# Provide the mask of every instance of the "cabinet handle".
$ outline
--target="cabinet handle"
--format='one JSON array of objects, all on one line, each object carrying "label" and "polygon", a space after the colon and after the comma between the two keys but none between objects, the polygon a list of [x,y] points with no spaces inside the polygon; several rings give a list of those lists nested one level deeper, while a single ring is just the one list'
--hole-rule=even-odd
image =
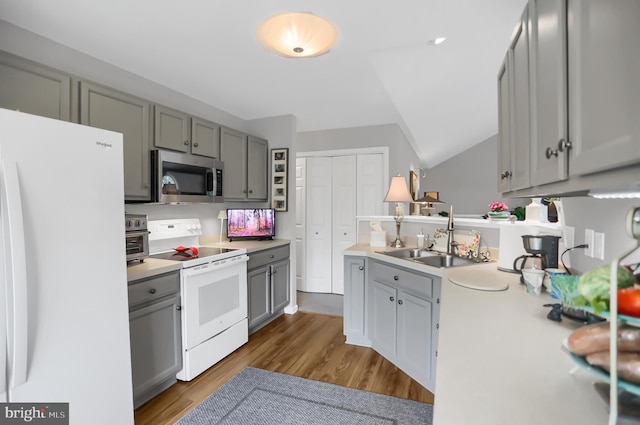
[{"label": "cabinet handle", "polygon": [[151,294],[155,294],[156,293],[156,289],[152,288],[147,291]]},{"label": "cabinet handle", "polygon": [[346,232],[342,235],[346,236],[348,234]]},{"label": "cabinet handle", "polygon": [[253,193],[253,190],[249,190],[249,193]]},{"label": "cabinet handle", "polygon": [[508,178],[512,176],[512,172],[508,171],[506,171],[501,174],[501,179],[503,180]]},{"label": "cabinet handle", "polygon": [[245,190],[241,191],[246,194],[247,192],[246,188]]},{"label": "cabinet handle", "polygon": [[398,304],[401,305],[403,304],[403,300],[398,300]]},{"label": "cabinet handle", "polygon": [[274,258],[276,256],[274,255],[270,255],[270,258]]},{"label": "cabinet handle", "polygon": [[436,324],[436,329],[439,329],[439,324],[440,323]]},{"label": "cabinet handle", "polygon": [[560,152],[564,152],[565,150],[569,151],[572,147],[572,142],[564,139],[561,139],[558,143],[558,149]]},{"label": "cabinet handle", "polygon": [[196,141],[193,145],[194,147],[198,147],[198,143]]},{"label": "cabinet handle", "polygon": [[438,298],[436,301],[437,305],[438,304],[440,303],[440,299]]},{"label": "cabinet handle", "polygon": [[359,270],[362,270],[360,271],[364,270],[364,266],[359,266]]},{"label": "cabinet handle", "polygon": [[189,141],[187,140],[185,140],[184,143],[184,145],[189,145]]},{"label": "cabinet handle", "polygon": [[392,302],[396,300],[395,299],[392,295],[390,298],[390,302],[391,300]]},{"label": "cabinet handle", "polygon": [[395,275],[397,276],[394,276],[394,280],[397,281],[399,280],[399,276]]},{"label": "cabinet handle", "polygon": [[181,306],[176,306],[176,310],[179,311],[181,310]]},{"label": "cabinet handle", "polygon": [[558,157],[558,150],[552,150],[551,147],[547,147],[546,152],[545,150],[545,155],[547,159],[551,159],[552,156]]}]

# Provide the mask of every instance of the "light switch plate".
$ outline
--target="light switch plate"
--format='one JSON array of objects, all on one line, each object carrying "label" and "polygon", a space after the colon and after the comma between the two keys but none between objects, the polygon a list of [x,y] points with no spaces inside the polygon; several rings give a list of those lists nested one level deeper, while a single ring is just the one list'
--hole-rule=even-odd
[{"label": "light switch plate", "polygon": [[605,234],[600,232],[595,232],[593,248],[593,255],[595,259],[604,260],[605,238]]},{"label": "light switch plate", "polygon": [[585,250],[585,255],[593,258],[594,254],[594,248],[595,238],[594,233],[595,233],[593,229],[585,229],[585,244],[588,244],[588,246]]}]

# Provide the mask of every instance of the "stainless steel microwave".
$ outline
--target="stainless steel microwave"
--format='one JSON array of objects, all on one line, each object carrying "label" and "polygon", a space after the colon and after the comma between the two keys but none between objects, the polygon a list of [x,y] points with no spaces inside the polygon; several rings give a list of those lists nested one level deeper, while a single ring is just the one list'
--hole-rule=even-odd
[{"label": "stainless steel microwave", "polygon": [[152,176],[152,192],[153,202],[165,204],[186,203],[206,203],[223,202],[223,162],[207,157],[161,150],[151,150]]}]

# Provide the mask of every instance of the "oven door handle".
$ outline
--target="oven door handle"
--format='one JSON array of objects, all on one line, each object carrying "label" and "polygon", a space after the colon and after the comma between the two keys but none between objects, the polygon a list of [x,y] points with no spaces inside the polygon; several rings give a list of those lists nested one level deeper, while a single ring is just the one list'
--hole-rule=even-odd
[{"label": "oven door handle", "polygon": [[245,255],[241,255],[243,256],[232,257],[229,259],[224,260],[216,261],[202,265],[183,269],[184,276],[189,277],[218,270],[224,269],[229,267],[236,266],[249,261],[249,256]]}]

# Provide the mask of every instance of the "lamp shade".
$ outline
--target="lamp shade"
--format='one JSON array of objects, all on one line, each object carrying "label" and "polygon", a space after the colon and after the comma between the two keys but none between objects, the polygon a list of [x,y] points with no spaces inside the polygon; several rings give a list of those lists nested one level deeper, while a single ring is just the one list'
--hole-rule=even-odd
[{"label": "lamp shade", "polygon": [[257,40],[265,49],[286,57],[312,57],[321,55],[326,53],[331,49],[338,39],[338,30],[326,19],[308,12],[291,12],[278,14],[265,19],[257,28],[256,35]]},{"label": "lamp shade", "polygon": [[436,198],[431,197],[431,196],[426,195],[412,202],[417,203],[426,203],[439,204],[443,204],[444,202]]},{"label": "lamp shade", "polygon": [[383,202],[408,202],[413,203],[414,201],[412,197],[407,188],[406,182],[404,177],[400,176],[393,176],[390,186],[386,195]]}]

